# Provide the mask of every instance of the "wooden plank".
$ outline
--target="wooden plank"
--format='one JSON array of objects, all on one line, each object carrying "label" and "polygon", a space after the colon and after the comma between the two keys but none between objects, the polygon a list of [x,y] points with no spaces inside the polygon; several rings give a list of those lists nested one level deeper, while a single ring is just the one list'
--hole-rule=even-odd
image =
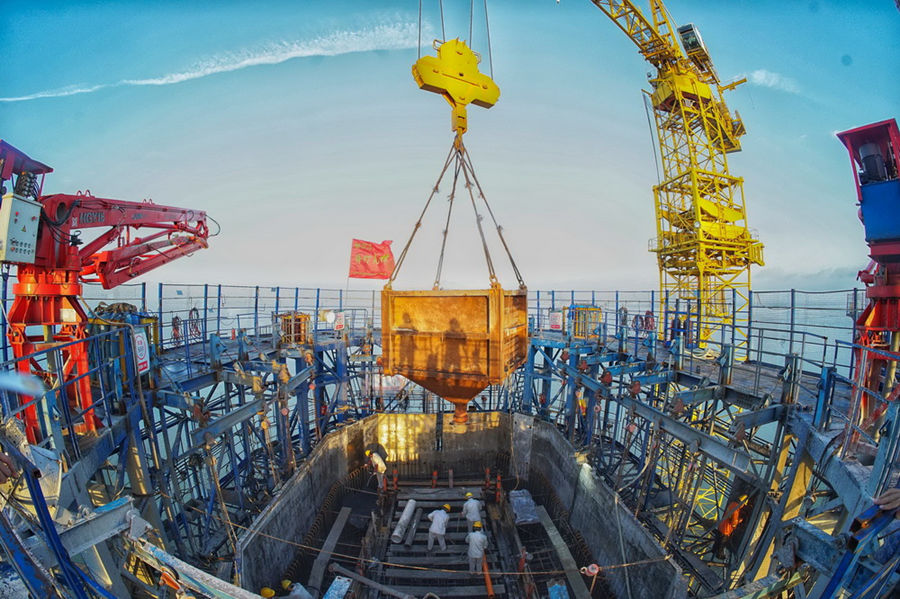
[{"label": "wooden plank", "polygon": [[439,568],[449,566],[463,566],[468,568],[468,561],[465,555],[460,554],[456,556],[395,555],[385,559],[388,565],[393,564],[421,566],[430,566]]},{"label": "wooden plank", "polygon": [[[425,555],[427,552],[427,548],[424,544],[408,547],[404,545],[393,544],[391,549],[388,554],[392,556],[401,555],[409,555],[420,554]],[[437,543],[435,543],[433,553],[445,555],[459,554],[462,555],[467,555],[467,545],[464,543],[449,545],[446,551],[442,551]]]},{"label": "wooden plank", "polygon": [[[452,512],[459,512],[464,504],[463,500],[457,498],[456,500],[450,499],[418,499],[414,498],[417,506],[422,507],[427,513],[435,509],[439,509],[445,504],[450,504]],[[397,509],[400,513],[407,503],[406,500],[401,500],[397,502]]]},{"label": "wooden plank", "polygon": [[565,571],[569,586],[573,593],[576,599],[591,599],[591,594],[586,586],[574,559],[564,540],[544,507],[539,505],[537,509],[540,521],[545,529]]},{"label": "wooden plank", "polygon": [[[459,543],[465,544],[465,538],[468,533],[467,531],[453,532],[449,531],[445,533],[445,541],[448,543],[453,542],[454,544]],[[424,534],[417,531],[415,537],[415,542],[427,542],[428,535],[426,527]],[[436,540],[434,544],[438,544]]]},{"label": "wooden plank", "polygon": [[351,507],[344,507],[340,511],[318,556],[313,565],[307,588],[311,594],[318,597],[323,579],[326,567],[341,535],[343,529],[352,511]]},{"label": "wooden plank", "polygon": [[[403,579],[415,581],[436,580],[446,580],[461,581],[470,580],[475,581],[484,580],[484,575],[481,570],[476,574],[470,574],[468,571],[468,563],[466,563],[466,570],[450,572],[443,570],[423,570],[385,567],[384,572],[384,576],[396,580]],[[494,575],[491,579],[499,583],[500,576]],[[391,584],[388,586],[395,586]]]},{"label": "wooden plank", "polygon": [[397,500],[402,501],[411,498],[418,500],[420,499],[443,500],[445,499],[450,500],[456,499],[463,500],[466,492],[470,492],[477,498],[481,498],[482,490],[480,486],[464,487],[457,486],[453,488],[418,488],[407,491],[399,491]]},{"label": "wooden plank", "polygon": [[[416,597],[421,597],[430,592],[438,594],[443,599],[460,597],[465,598],[470,597],[487,596],[487,590],[484,585],[478,586],[456,586],[450,587],[428,586],[403,586],[391,585],[391,588],[399,592],[407,593]],[[493,589],[496,596],[506,595],[505,585],[494,585]]]}]

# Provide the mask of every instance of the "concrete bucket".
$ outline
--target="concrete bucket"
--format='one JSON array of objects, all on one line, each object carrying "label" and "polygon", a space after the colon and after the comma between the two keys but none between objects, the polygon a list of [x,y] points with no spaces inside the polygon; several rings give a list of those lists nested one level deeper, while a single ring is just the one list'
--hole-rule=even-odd
[{"label": "concrete bucket", "polygon": [[527,351],[527,292],[523,289],[508,292],[495,284],[488,290],[470,290],[397,291],[387,288],[382,291],[382,358],[385,374],[399,374],[453,403],[455,407],[454,422],[466,423],[468,402],[489,385],[500,383],[525,360]]}]

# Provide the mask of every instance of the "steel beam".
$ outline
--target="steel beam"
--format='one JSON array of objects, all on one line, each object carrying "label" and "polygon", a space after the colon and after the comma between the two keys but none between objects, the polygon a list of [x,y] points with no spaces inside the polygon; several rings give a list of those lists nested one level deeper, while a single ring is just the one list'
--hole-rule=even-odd
[{"label": "steel beam", "polygon": [[198,448],[204,444],[207,435],[215,438],[234,428],[237,425],[251,418],[258,412],[259,408],[265,401],[261,399],[257,399],[239,407],[235,408],[218,418],[211,420],[209,424],[205,427],[196,429],[191,432],[191,439],[193,446],[187,453]]},{"label": "steel beam", "polygon": [[735,450],[710,435],[672,418],[663,412],[651,406],[627,396],[616,397],[609,393],[607,388],[600,382],[588,377],[583,376],[576,369],[558,362],[560,368],[565,370],[572,377],[581,376],[581,381],[584,386],[595,392],[603,389],[607,396],[629,409],[633,409],[637,415],[654,423],[662,430],[713,459],[721,465],[741,475],[757,486],[762,486],[763,482],[754,470],[752,461],[747,454]]}]

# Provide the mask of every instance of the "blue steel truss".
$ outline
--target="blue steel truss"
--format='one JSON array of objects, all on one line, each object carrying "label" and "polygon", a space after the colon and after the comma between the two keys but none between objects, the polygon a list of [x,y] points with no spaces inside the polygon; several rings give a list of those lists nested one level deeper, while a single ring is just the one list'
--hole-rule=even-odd
[{"label": "blue steel truss", "polygon": [[[897,482],[897,405],[892,402],[877,430],[854,421],[853,408],[863,392],[854,385],[849,310],[842,292],[831,322],[813,323],[802,304],[808,300],[810,315],[821,298],[792,291],[776,296],[755,293],[748,341],[738,352],[733,332],[725,330],[701,353],[693,344],[691,305],[665,302],[654,327],[646,327],[645,314],[659,310],[655,294],[580,292],[534,292],[530,299],[531,338],[526,364],[503,385],[488,388],[474,403],[478,409],[526,413],[555,423],[681,565],[694,593],[709,594],[737,588],[778,572],[798,573],[798,563],[809,563],[797,579],[815,597],[832,588],[861,589],[895,579],[859,556],[831,563],[813,554],[808,521],[828,516],[834,528],[825,536],[833,546],[875,494]],[[159,548],[225,579],[240,581],[240,564],[233,561],[236,538],[332,428],[380,410],[441,411],[441,400],[411,385],[383,394],[377,360],[379,340],[376,294],[290,288],[158,285],[155,301],[143,284],[130,288],[139,316],[118,326],[107,324],[91,339],[93,406],[104,425],[97,436],[80,433],[87,410],[70,410],[66,385],[60,385],[61,347],[52,347],[30,357],[58,375],[42,382],[48,390],[32,396],[0,390],[0,409],[7,420],[34,404],[40,416],[43,450],[59,456],[66,467],[58,497],[45,499],[35,469],[25,468],[23,475],[37,520],[23,531],[0,525],[3,548],[33,593],[53,595],[58,587],[75,596],[115,596],[95,581],[116,577],[123,566],[131,575],[112,584],[157,592],[160,578],[133,560],[103,571],[102,559],[74,562],[51,522],[57,514],[131,495],[143,518],[154,528]],[[309,313],[312,331],[307,343],[283,346],[272,328],[273,314],[291,310]],[[155,322],[162,329],[147,374],[136,373],[132,331],[144,329],[152,339]],[[602,308],[603,317],[587,337],[572,337],[573,311],[579,307]],[[741,533],[723,540],[717,527],[740,496],[747,496]],[[39,539],[51,549],[55,564],[47,567],[25,550],[21,539]],[[873,458],[863,477],[843,459],[867,449]],[[326,312],[344,312],[346,329],[335,330]],[[108,556],[116,540],[103,539],[96,551]],[[18,369],[4,345],[6,372]],[[807,459],[820,465],[808,473],[800,468]],[[769,320],[789,308],[781,322]],[[817,586],[817,578],[838,583]]]}]

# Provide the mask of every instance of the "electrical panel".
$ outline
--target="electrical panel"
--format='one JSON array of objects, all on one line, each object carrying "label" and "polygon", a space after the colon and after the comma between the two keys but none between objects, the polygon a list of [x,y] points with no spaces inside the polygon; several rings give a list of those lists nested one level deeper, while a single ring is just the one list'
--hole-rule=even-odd
[{"label": "electrical panel", "polygon": [[35,263],[35,257],[42,205],[13,194],[8,194],[2,198],[0,205],[0,262],[5,262],[31,264]]}]

